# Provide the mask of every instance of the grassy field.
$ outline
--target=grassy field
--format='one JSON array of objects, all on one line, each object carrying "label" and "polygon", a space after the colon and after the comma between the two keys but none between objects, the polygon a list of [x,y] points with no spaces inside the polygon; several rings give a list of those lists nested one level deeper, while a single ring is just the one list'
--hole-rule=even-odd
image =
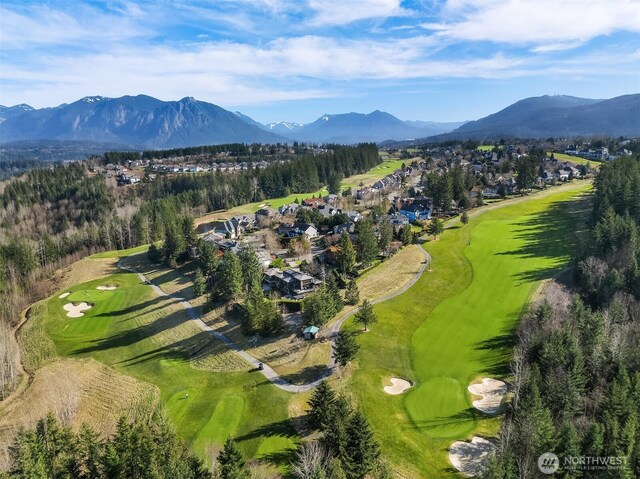
[{"label": "grassy field", "polygon": [[355,188],[361,186],[359,185],[367,186],[371,185],[380,179],[392,173],[401,167],[403,163],[409,164],[411,160],[388,159],[381,164],[373,168],[364,174],[354,175],[344,180],[341,185],[343,189],[350,187]]},{"label": "grassy field", "polygon": [[[553,152],[554,158],[560,161],[567,161],[571,162],[575,164],[586,164],[588,163],[594,166],[598,166],[602,162],[597,160],[590,160],[583,158],[575,156],[568,155],[563,153]],[[547,156],[551,156],[552,152],[547,152]]]},{"label": "grassy field", "polygon": [[[206,458],[207,452],[219,447],[229,434],[236,437],[247,457],[261,457],[282,465],[297,441],[296,433],[288,417],[288,405],[289,395],[271,385],[262,375],[245,364],[243,369],[236,372],[213,372],[199,364],[196,369],[193,364],[207,355],[207,351],[214,340],[191,323],[183,309],[173,299],[156,297],[149,286],[142,284],[134,273],[119,273],[106,278],[82,284],[70,289],[71,295],[63,299],[54,296],[46,302],[47,313],[43,323],[44,330],[53,341],[58,355],[67,358],[92,358],[127,376],[145,381],[157,386],[161,403],[179,435],[194,445],[196,451]],[[94,306],[80,318],[68,318],[62,306],[70,301],[87,301]],[[97,291],[96,286],[114,283],[118,288],[112,291]]]},{"label": "grassy field", "polygon": [[[474,434],[494,435],[499,425],[499,419],[484,417],[472,409],[467,386],[479,377],[505,377],[512,344],[512,333],[530,296],[541,281],[554,275],[564,267],[576,245],[574,212],[582,206],[575,197],[590,187],[585,183],[576,183],[571,187],[548,195],[498,207],[473,216],[469,224],[461,228],[459,221],[453,219],[440,239],[424,245],[433,258],[431,269],[407,292],[387,302],[374,306],[380,320],[368,333],[359,335],[361,349],[348,388],[364,410],[383,446],[383,451],[401,474],[410,477],[438,478],[456,476],[448,462],[447,451],[452,440],[467,438]],[[388,396],[381,390],[393,376],[409,379],[416,385],[404,396]]]}]

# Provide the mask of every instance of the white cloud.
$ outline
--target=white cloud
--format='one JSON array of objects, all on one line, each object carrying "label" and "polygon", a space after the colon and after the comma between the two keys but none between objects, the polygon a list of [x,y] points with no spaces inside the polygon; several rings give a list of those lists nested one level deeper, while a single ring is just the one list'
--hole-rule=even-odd
[{"label": "white cloud", "polygon": [[149,35],[151,31],[139,21],[140,17],[138,9],[128,9],[126,15],[99,11],[87,6],[78,6],[74,11],[74,15],[59,9],[54,9],[46,5],[33,5],[21,11],[0,7],[0,43],[4,49],[26,49],[32,46],[74,45],[81,49],[86,43],[94,45],[98,43],[113,42],[121,42]]},{"label": "white cloud", "polygon": [[311,20],[310,24],[315,26],[326,25],[345,25],[359,20],[368,19],[376,19],[409,15],[409,12],[401,7],[400,0],[309,0],[308,5],[315,13]]},{"label": "white cloud", "polygon": [[[619,31],[640,32],[640,7],[637,0],[540,0],[533,1],[517,0],[449,0],[442,11],[442,17],[436,28],[440,35],[458,40],[475,41],[490,41],[509,44],[578,45],[593,38]],[[433,25],[426,24],[426,28],[433,29]]]}]

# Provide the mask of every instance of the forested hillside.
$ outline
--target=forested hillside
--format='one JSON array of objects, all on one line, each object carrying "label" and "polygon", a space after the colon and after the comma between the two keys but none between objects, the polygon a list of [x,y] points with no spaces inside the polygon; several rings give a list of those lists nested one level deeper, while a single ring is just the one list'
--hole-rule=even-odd
[{"label": "forested hillside", "polygon": [[[553,452],[560,457],[560,469],[554,477],[573,478],[587,477],[628,478],[640,477],[640,297],[640,158],[625,157],[603,165],[596,179],[590,232],[583,248],[577,253],[573,281],[567,287],[553,282],[547,289],[544,300],[524,319],[519,330],[513,365],[514,396],[511,410],[503,424],[498,457],[490,466],[484,477],[509,479],[539,477],[537,458],[544,452]],[[609,466],[597,469],[585,459],[586,464],[565,465],[565,457],[612,458]]]},{"label": "forested hillside", "polygon": [[[49,293],[52,286],[47,280],[48,275],[56,269],[92,252],[133,247],[162,239],[167,231],[180,227],[181,216],[195,216],[210,211],[224,209],[251,202],[297,193],[314,192],[331,181],[339,183],[342,178],[366,171],[381,162],[376,145],[364,144],[355,147],[337,146],[320,155],[304,154],[286,163],[276,162],[265,168],[227,174],[218,171],[193,175],[159,176],[152,182],[143,182],[135,188],[123,190],[108,188],[103,176],[90,176],[85,163],[79,163],[31,172],[21,179],[16,179],[6,184],[0,196],[0,324],[15,324],[19,319],[20,311],[35,300]],[[0,346],[0,399],[11,389],[16,377],[14,353],[10,346]],[[115,154],[105,155],[105,162],[114,160]],[[130,153],[123,153],[125,159]]]}]

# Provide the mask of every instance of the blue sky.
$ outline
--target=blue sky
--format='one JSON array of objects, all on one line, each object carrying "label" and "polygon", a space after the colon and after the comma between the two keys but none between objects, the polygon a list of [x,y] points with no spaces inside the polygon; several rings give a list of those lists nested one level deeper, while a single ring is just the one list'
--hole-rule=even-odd
[{"label": "blue sky", "polygon": [[182,0],[151,2],[114,1],[56,1],[0,0],[0,105],[27,103],[35,107],[54,106],[90,95],[117,96],[143,93],[168,101],[190,96],[247,114],[259,121],[312,121],[324,113],[387,111],[403,119],[443,121],[467,120],[482,117],[525,97],[556,93],[602,99],[640,91],[640,3],[636,0]]}]

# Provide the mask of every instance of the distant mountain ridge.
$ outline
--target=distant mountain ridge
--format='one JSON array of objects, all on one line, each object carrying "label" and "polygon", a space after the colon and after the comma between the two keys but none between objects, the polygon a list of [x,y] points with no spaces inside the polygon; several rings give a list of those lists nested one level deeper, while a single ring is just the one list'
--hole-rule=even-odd
[{"label": "distant mountain ridge", "polygon": [[357,113],[335,114],[324,114],[313,122],[306,124],[284,121],[266,124],[266,128],[293,140],[320,143],[344,143],[379,142],[390,139],[405,139],[448,132],[464,123],[462,122],[441,123],[435,122],[413,122],[403,121],[388,113],[377,110],[368,114]]},{"label": "distant mountain ridge", "polygon": [[144,95],[111,98],[99,96],[86,97],[72,103],[50,108],[35,109],[25,104],[10,107],[0,106],[0,142],[34,140],[84,141],[128,145],[143,148],[166,148],[238,142],[243,143],[284,143],[294,141],[349,144],[363,142],[390,143],[440,141],[455,139],[497,139],[504,137],[536,138],[554,136],[617,136],[640,137],[640,93],[605,100],[587,99],[568,96],[544,96],[523,99],[498,112],[475,121],[442,123],[421,121],[403,121],[388,113],[377,110],[370,113],[325,114],[309,124],[281,121],[265,125],[240,112],[231,112],[213,104],[187,97],[177,101],[163,101]]},{"label": "distant mountain ridge", "polygon": [[[246,143],[273,143],[287,141],[283,137],[252,124],[219,106],[186,97],[181,100],[165,102],[146,95],[111,98],[96,96],[83,98],[73,103],[52,108],[34,109],[10,115],[0,124],[0,142],[44,139],[109,142],[155,148],[164,148],[237,142]],[[13,110],[17,107],[12,107],[1,111]]]},{"label": "distant mountain ridge", "polygon": [[505,137],[531,138],[589,136],[623,136],[636,137],[640,136],[640,94],[632,94],[605,100],[587,99],[568,96],[546,96],[526,98],[484,118],[466,123],[450,133],[431,138],[431,140],[462,139],[497,139]]}]

